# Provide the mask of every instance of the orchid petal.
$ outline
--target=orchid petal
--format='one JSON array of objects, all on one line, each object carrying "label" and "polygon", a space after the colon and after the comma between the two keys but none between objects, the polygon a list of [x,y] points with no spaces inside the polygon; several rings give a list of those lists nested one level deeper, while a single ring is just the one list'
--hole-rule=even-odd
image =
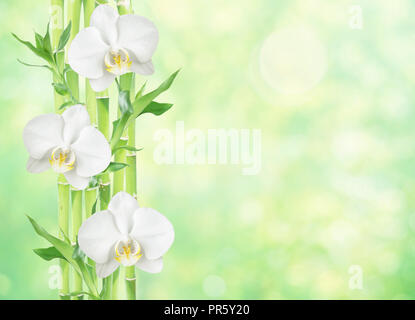
[{"label": "orchid petal", "polygon": [[85,106],[81,105],[74,105],[69,108],[62,113],[62,116],[64,120],[65,124],[63,132],[63,138],[66,144],[70,145],[77,140],[82,129],[90,125],[90,118]]},{"label": "orchid petal", "polygon": [[125,192],[121,191],[116,194],[111,200],[108,206],[108,210],[109,210],[114,214],[115,222],[119,230],[123,234],[128,235],[131,230],[133,226],[133,221],[134,213],[139,207],[137,200],[129,194]]},{"label": "orchid petal", "polygon": [[28,159],[26,167],[28,172],[33,173],[40,173],[45,171],[49,169],[50,167],[49,157],[47,155],[40,159],[36,159],[31,157]]},{"label": "orchid petal", "polygon": [[129,234],[143,247],[146,257],[151,260],[156,259],[164,255],[173,243],[174,239],[174,232],[173,227],[169,220],[161,214],[155,210],[150,208],[138,208],[134,214],[134,226]]},{"label": "orchid petal", "polygon": [[96,273],[99,278],[105,278],[112,274],[120,265],[115,259],[112,259],[107,262],[102,264],[96,264]]},{"label": "orchid petal", "polygon": [[86,220],[83,223],[78,232],[78,242],[81,249],[86,255],[97,263],[104,264],[110,260],[114,260],[115,245],[122,237],[115,224],[113,215],[107,210],[96,213]]},{"label": "orchid petal", "polygon": [[68,62],[73,70],[82,76],[91,79],[96,79],[103,76],[105,69],[104,58],[109,49],[109,47],[103,40],[97,28],[93,27],[88,27],[79,32],[71,43],[68,53]]},{"label": "orchid petal", "polygon": [[148,259],[144,256],[142,256],[136,264],[137,267],[146,272],[153,273],[158,273],[162,271],[163,267],[163,258],[161,257],[157,259],[151,260]]},{"label": "orchid petal", "polygon": [[90,79],[90,84],[92,89],[96,92],[100,92],[106,90],[114,81],[116,77],[115,75],[108,72],[109,71],[104,70],[103,76],[99,78],[95,79]]},{"label": "orchid petal", "polygon": [[48,114],[44,115],[38,116],[28,122],[23,131],[23,138],[24,144],[29,153],[32,158],[39,159],[43,158],[47,152],[55,147],[63,144],[62,134],[64,125],[63,119],[60,115],[54,114]]},{"label": "orchid petal", "polygon": [[93,12],[91,16],[90,25],[98,29],[101,34],[102,38],[106,43],[106,44],[110,46],[114,46],[116,42],[117,36],[117,32],[116,23],[119,16],[118,12],[112,7],[108,5],[99,5]]},{"label": "orchid petal", "polygon": [[71,147],[75,154],[76,158],[76,162],[75,167],[77,174],[83,177],[91,177],[105,170],[109,165],[111,158],[111,150],[108,142],[103,134],[98,130],[92,126],[86,126],[80,133],[78,139]]},{"label": "orchid petal", "polygon": [[76,170],[74,169],[71,170],[64,173],[65,178],[68,180],[69,184],[79,190],[83,190],[89,185],[90,177],[83,177],[77,174]]},{"label": "orchid petal", "polygon": [[119,46],[128,50],[133,53],[138,60],[142,63],[150,61],[157,47],[159,35],[156,26],[149,20],[141,16],[129,14],[121,16],[120,17],[117,22],[118,32],[118,44]]},{"label": "orchid petal", "polygon": [[133,61],[131,66],[131,70],[135,73],[137,73],[141,75],[150,75],[154,73],[154,66],[152,62],[152,61],[147,62],[145,63],[141,63],[134,61]]}]

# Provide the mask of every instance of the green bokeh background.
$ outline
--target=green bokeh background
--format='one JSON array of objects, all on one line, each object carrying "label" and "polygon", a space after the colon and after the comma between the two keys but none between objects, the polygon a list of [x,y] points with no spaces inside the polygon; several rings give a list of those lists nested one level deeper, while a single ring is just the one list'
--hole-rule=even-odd
[{"label": "green bokeh background", "polygon": [[[178,68],[183,68],[174,86],[159,100],[175,103],[174,108],[161,117],[146,115],[137,121],[137,142],[145,149],[139,153],[139,199],[142,206],[152,207],[165,214],[175,225],[176,237],[174,245],[165,257],[165,269],[158,276],[138,272],[138,299],[329,299],[415,298],[415,247],[412,234],[415,228],[414,194],[415,114],[413,106],[415,74],[413,36],[415,3],[409,0],[383,1],[269,0],[210,0],[134,1],[135,12],[153,20],[160,30],[160,44],[154,59],[157,73],[149,79],[149,86],[154,87]],[[26,39],[32,39],[33,30],[44,32],[48,17],[48,1],[1,1],[0,6],[0,299],[54,299],[58,291],[48,287],[56,262],[43,262],[31,249],[47,245],[33,231],[24,215],[30,214],[49,230],[57,233],[57,196],[54,172],[32,175],[25,171],[26,155],[21,136],[25,123],[36,115],[53,111],[53,100],[50,75],[46,71],[24,67],[16,61],[39,62],[31,53],[13,39],[9,33],[14,32]],[[186,129],[196,128],[205,131],[215,128],[261,129],[262,133],[262,169],[258,175],[242,175],[242,165],[157,165],[152,157],[157,143],[153,138],[156,130],[166,128],[174,132],[177,121],[184,121]],[[327,55],[322,58],[326,68],[320,82],[301,94],[290,95],[275,87],[280,60],[261,60],[261,51],[269,35],[300,25],[318,38]],[[363,16],[363,29],[349,27],[351,5],[361,5]],[[358,266],[363,272],[363,287],[360,291],[349,287],[351,266]],[[298,60],[315,59],[306,45]],[[285,74],[298,74],[294,64],[287,64]]]}]

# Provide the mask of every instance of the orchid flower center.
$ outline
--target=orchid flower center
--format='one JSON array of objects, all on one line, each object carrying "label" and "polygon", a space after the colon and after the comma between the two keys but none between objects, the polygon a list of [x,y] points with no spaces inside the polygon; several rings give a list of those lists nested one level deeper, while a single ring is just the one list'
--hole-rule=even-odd
[{"label": "orchid flower center", "polygon": [[141,252],[141,248],[138,242],[132,239],[128,239],[127,241],[122,240],[117,243],[115,247],[115,254],[116,254],[115,258],[118,262],[124,266],[130,266],[135,265],[137,261],[141,258],[142,254]]},{"label": "orchid flower center", "polygon": [[128,53],[125,49],[121,49],[109,51],[105,56],[105,61],[106,69],[107,71],[116,75],[121,75],[126,73],[130,71],[130,69],[132,62],[129,57]]},{"label": "orchid flower center", "polygon": [[67,148],[59,147],[58,147],[53,150],[49,159],[51,166],[55,172],[60,173],[64,173],[69,171],[73,169],[76,157],[75,158],[75,153],[71,150]]}]

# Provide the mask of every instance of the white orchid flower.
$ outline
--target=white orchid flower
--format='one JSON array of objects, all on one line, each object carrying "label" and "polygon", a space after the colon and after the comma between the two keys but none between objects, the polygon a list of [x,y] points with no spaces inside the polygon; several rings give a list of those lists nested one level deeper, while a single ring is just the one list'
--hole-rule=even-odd
[{"label": "white orchid flower", "polygon": [[97,92],[103,91],[108,88],[117,76],[130,72],[146,75],[154,74],[154,67],[152,63],[152,57],[157,47],[158,41],[158,32],[154,24],[146,18],[136,15],[129,14],[120,16],[116,10],[108,5],[99,5],[94,11],[91,16],[90,26],[80,31],[76,36],[72,42],[68,52],[68,62],[72,69],[82,76],[89,79],[92,89]]},{"label": "white orchid flower", "polygon": [[172,224],[160,213],[150,208],[140,208],[135,198],[125,192],[121,191],[114,196],[109,204],[108,209],[94,214],[83,223],[78,232],[78,242],[81,249],[87,256],[96,262],[97,277],[105,278],[114,272],[120,265],[127,266],[135,265],[142,270],[151,273],[161,272],[163,265],[162,257],[172,245],[174,238],[174,232]]},{"label": "white orchid flower", "polygon": [[91,125],[89,116],[84,105],[75,105],[64,111],[62,115],[54,114],[49,114],[38,116],[28,122],[23,131],[23,139],[25,146],[28,151],[30,156],[27,164],[27,170],[32,173],[41,173],[51,168],[58,173],[62,173],[73,187],[81,190],[86,188],[91,177],[105,170],[109,164],[111,159],[111,150],[108,142],[102,133]]}]

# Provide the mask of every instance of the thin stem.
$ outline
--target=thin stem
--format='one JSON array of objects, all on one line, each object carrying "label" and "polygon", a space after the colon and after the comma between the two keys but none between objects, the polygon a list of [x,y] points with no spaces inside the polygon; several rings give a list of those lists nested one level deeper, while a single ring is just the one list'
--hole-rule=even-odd
[{"label": "thin stem", "polygon": [[[71,190],[72,206],[72,245],[76,244],[78,231],[82,223],[82,198],[83,192],[78,190]],[[73,277],[74,281],[73,292],[82,291],[82,277],[78,273],[74,272]],[[84,295],[80,295],[75,297],[74,296],[74,300],[82,300]]]}]

